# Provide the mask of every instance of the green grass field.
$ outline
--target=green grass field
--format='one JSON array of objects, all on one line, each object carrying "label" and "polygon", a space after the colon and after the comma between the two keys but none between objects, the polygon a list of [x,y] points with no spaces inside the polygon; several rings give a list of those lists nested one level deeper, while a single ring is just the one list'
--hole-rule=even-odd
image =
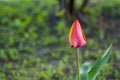
[{"label": "green grass field", "polygon": [[[34,1],[30,0],[32,1],[1,1],[0,4],[0,80],[74,80],[75,77],[77,73],[76,68],[75,50],[68,45],[68,38],[69,30],[71,26],[72,23],[70,24],[69,25],[64,17],[60,18],[57,14],[59,13],[59,4],[57,0],[53,1],[47,0],[41,1],[43,0]],[[97,26],[93,24],[96,23],[97,17],[100,15],[95,15],[97,10],[102,7],[104,11],[105,11],[103,15],[105,15],[109,13],[109,9],[112,10],[109,7],[109,4],[104,3],[106,4],[99,6],[99,5],[95,8],[86,8],[85,11],[89,13],[90,17],[88,17],[88,21],[89,27],[85,28],[84,27],[85,34],[87,38],[87,43],[85,47],[80,48],[80,55],[81,53],[80,59],[82,63],[86,61],[90,61],[92,63],[100,56],[104,53],[112,41],[113,43],[113,47],[111,51],[111,56],[108,63],[104,66],[103,70],[100,73],[96,80],[120,80],[120,50],[120,46],[115,46],[119,40],[118,40],[120,36],[118,35],[117,37],[111,34],[108,34],[104,29],[96,27]],[[114,11],[110,14],[109,15],[113,17],[118,17],[115,15],[120,15],[120,7],[118,11],[118,12]],[[115,5],[115,4],[111,2],[110,5]],[[118,0],[118,4],[120,1]],[[88,35],[93,35],[91,36]]]}]

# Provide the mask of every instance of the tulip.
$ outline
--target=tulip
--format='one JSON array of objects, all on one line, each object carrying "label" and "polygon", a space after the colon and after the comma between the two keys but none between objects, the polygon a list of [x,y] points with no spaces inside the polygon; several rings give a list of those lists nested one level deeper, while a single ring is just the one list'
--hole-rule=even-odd
[{"label": "tulip", "polygon": [[74,21],[71,28],[69,33],[69,37],[68,41],[71,46],[75,48],[73,49],[76,49],[76,66],[77,70],[76,68],[77,74],[77,75],[75,79],[76,80],[94,80],[98,73],[106,63],[108,60],[110,56],[110,51],[112,44],[110,46],[102,57],[101,56],[97,59],[93,65],[90,65],[90,63],[84,64],[80,67],[80,63],[78,63],[82,60],[79,60],[79,47],[81,47],[85,45],[86,43],[86,38],[84,34],[81,26],[78,20],[74,20]]},{"label": "tulip", "polygon": [[85,45],[86,43],[86,38],[84,34],[81,26],[78,20],[74,20],[74,21],[70,30],[69,36],[69,40],[68,41],[71,46],[75,48],[77,48]]},{"label": "tulip", "polygon": [[78,80],[80,80],[80,73],[79,66],[80,68],[79,61],[79,51],[78,47],[84,46],[86,43],[86,38],[84,34],[81,26],[78,20],[74,20],[74,21],[70,30],[69,36],[69,40],[68,40],[70,45],[75,48],[76,48],[76,65],[77,63],[76,67],[77,66]]}]

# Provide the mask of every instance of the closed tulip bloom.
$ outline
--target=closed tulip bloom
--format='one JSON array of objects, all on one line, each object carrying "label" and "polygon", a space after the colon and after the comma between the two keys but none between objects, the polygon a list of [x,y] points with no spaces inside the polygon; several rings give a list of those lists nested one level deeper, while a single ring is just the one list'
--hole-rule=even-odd
[{"label": "closed tulip bloom", "polygon": [[81,26],[78,20],[74,20],[74,21],[70,30],[69,36],[69,40],[68,40],[70,45],[75,48],[77,48],[85,45],[86,43],[86,38],[84,34]]}]

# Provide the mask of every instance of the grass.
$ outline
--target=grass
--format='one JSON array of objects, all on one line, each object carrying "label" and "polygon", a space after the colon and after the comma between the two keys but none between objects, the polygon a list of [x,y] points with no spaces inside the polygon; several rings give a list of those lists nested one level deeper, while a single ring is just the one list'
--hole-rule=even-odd
[{"label": "grass", "polygon": [[[76,67],[75,56],[75,50],[68,45],[68,40],[67,42],[68,37],[69,27],[65,24],[64,19],[62,19],[58,18],[55,14],[59,9],[58,3],[57,1],[53,1],[47,2],[49,0],[45,0],[45,2],[41,1],[27,1],[5,2],[0,2],[1,9],[0,16],[0,80],[73,80],[76,75],[76,70],[75,65]],[[99,33],[95,36],[91,37],[88,36],[91,29],[92,28],[88,29],[84,29],[85,32],[87,37],[87,44],[86,46],[81,48],[80,50],[81,58],[81,62],[90,61],[91,63],[99,57],[105,50],[108,46],[107,42],[101,39],[104,39],[104,31],[102,30],[98,30]],[[112,54],[108,64],[106,64],[104,68],[101,72],[97,78],[97,80],[119,80],[120,78],[119,73],[120,75],[120,68],[119,61],[120,59],[119,50],[115,48],[112,49]],[[43,4],[46,3],[46,5]],[[55,8],[53,7],[56,6]]]}]

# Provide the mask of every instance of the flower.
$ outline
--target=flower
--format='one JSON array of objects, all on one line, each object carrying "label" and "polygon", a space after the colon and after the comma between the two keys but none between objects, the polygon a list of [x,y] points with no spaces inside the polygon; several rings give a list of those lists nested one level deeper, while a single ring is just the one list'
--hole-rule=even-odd
[{"label": "flower", "polygon": [[84,34],[81,26],[78,20],[74,20],[74,21],[70,30],[69,35],[69,40],[68,41],[71,46],[75,48],[77,48],[85,45],[86,43],[86,38]]}]

